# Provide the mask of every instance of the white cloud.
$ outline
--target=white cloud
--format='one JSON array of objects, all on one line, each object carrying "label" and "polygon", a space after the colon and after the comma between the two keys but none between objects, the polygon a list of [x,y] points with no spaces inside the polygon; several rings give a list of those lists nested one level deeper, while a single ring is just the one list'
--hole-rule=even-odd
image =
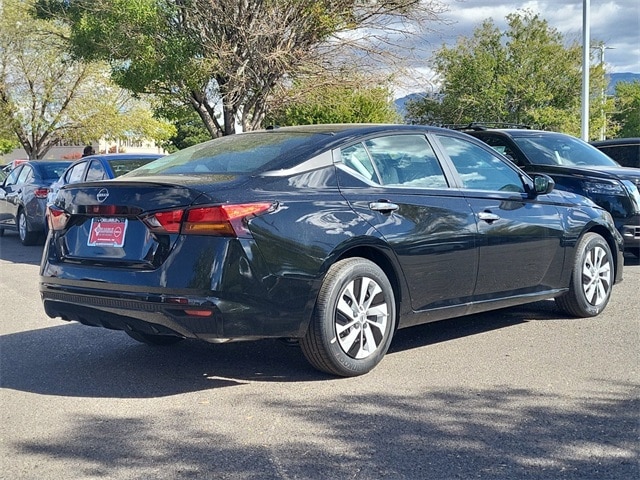
[{"label": "white cloud", "polygon": [[[526,1],[478,0],[441,0],[451,8],[442,18],[453,23],[446,26],[432,26],[437,31],[425,31],[418,40],[411,41],[422,51],[420,58],[414,65],[416,75],[411,78],[417,86],[421,79],[433,80],[433,72],[426,66],[434,51],[444,44],[453,46],[459,36],[471,36],[484,20],[491,19],[498,28],[503,29],[507,27],[506,16],[519,10],[527,9],[538,14],[554,28],[564,35],[567,40],[582,43],[583,0],[530,0]],[[636,0],[590,0],[590,24],[591,44],[602,42],[606,45],[605,60],[607,71],[611,73],[626,72],[640,73],[640,2]],[[399,88],[398,92],[413,91],[411,87],[404,85]],[[595,52],[596,62],[599,54]]]}]

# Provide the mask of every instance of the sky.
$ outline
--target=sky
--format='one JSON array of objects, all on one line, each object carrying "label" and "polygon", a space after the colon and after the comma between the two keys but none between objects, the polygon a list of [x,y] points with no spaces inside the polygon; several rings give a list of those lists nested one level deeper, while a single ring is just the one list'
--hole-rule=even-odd
[{"label": "sky", "polygon": [[[521,9],[527,9],[539,15],[568,39],[582,43],[583,5],[585,0],[530,0],[526,1],[502,0],[439,0],[448,6],[449,11],[441,15],[448,25],[431,25],[431,31],[421,32],[420,36],[422,56],[428,58],[433,52],[444,44],[453,46],[459,36],[470,37],[475,29],[480,26],[485,19],[491,18],[496,26],[502,30],[507,29],[506,16]],[[604,58],[607,73],[640,73],[640,0],[589,0],[590,8],[590,29],[591,45],[602,42],[606,48]],[[417,84],[424,83],[434,76],[426,66],[416,64],[413,68],[413,77]],[[408,82],[401,87],[397,93],[407,93],[417,89]],[[600,61],[600,50],[593,50],[595,62]]]}]

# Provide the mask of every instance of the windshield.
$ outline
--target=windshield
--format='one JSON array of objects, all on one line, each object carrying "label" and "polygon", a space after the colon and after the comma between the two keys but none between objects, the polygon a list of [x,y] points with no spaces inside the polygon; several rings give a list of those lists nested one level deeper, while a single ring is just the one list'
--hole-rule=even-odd
[{"label": "windshield", "polygon": [[563,134],[546,133],[543,135],[514,137],[513,140],[523,151],[531,163],[537,165],[584,166],[619,166],[615,161],[594,147],[579,139]]},{"label": "windshield", "polygon": [[130,177],[138,177],[155,175],[206,174],[221,174],[230,173],[237,174],[250,173],[260,170],[269,163],[279,158],[284,154],[288,156],[294,155],[298,147],[303,147],[309,143],[309,137],[314,134],[295,132],[257,132],[232,135],[216,139],[187,148],[148,164],[126,175]]}]

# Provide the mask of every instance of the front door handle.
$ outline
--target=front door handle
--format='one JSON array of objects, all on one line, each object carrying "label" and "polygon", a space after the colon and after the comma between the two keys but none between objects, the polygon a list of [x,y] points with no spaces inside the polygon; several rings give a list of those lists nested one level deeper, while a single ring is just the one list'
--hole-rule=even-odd
[{"label": "front door handle", "polygon": [[479,213],[478,214],[478,218],[490,224],[500,219],[501,218],[497,215],[493,213],[489,212],[481,212]]},{"label": "front door handle", "polygon": [[396,204],[384,201],[380,201],[376,202],[371,202],[368,207],[372,210],[377,211],[384,214],[388,214],[395,211],[399,209],[399,206]]}]

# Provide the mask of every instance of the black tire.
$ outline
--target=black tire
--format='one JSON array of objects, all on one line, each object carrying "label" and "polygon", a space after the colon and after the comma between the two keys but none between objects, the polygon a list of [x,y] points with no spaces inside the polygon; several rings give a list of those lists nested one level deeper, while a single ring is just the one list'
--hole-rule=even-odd
[{"label": "black tire", "polygon": [[556,305],[564,312],[576,317],[592,317],[601,313],[609,302],[615,276],[613,257],[609,246],[602,236],[594,233],[586,233],[578,244],[569,289],[567,293],[555,299]]},{"label": "black tire", "polygon": [[373,369],[382,359],[388,350],[395,329],[396,311],[394,292],[386,274],[375,264],[362,258],[350,258],[335,263],[329,270],[320,289],[312,319],[306,334],[300,341],[301,350],[307,359],[316,369],[335,375],[347,377],[362,375]]},{"label": "black tire", "polygon": [[185,339],[184,338],[175,336],[165,335],[160,335],[144,333],[133,331],[125,331],[126,334],[137,341],[148,345],[157,346],[168,346],[173,345]]},{"label": "black tire", "polygon": [[4,235],[4,229],[2,228],[0,228],[0,237],[3,237]]},{"label": "black tire", "polygon": [[40,237],[38,233],[30,230],[28,218],[25,214],[22,208],[18,212],[17,221],[17,225],[18,233],[21,243],[26,246],[36,245]]}]

